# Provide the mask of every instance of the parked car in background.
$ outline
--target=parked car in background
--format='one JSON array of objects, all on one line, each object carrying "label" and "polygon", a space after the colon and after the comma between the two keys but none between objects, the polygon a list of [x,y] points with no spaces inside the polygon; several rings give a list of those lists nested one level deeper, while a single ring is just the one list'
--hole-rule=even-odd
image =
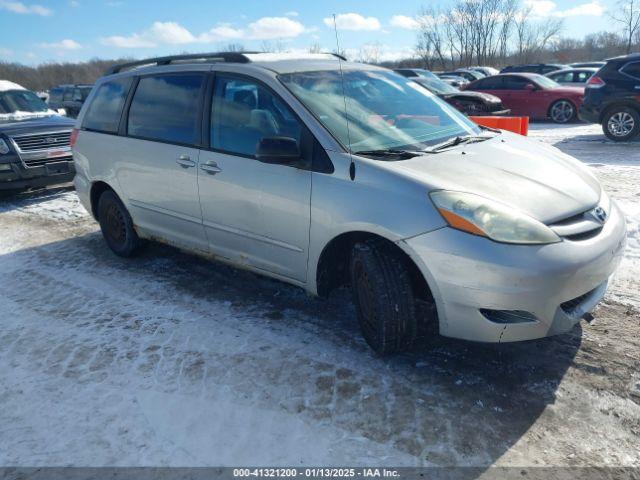
[{"label": "parked car in background", "polygon": [[596,177],[578,160],[517,134],[483,129],[404,77],[376,66],[339,61],[332,55],[303,56],[227,52],[148,59],[114,67],[96,86],[78,119],[73,148],[77,169],[75,184],[80,201],[98,221],[108,248],[124,258],[137,253],[141,238],[158,240],[305,288],[310,294],[324,296],[344,285],[350,285],[363,336],[376,353],[388,354],[409,349],[429,325],[438,325],[442,335],[486,342],[504,342],[533,339],[569,331],[603,298],[609,279],[622,258],[626,232],[624,217],[616,203],[607,196]]},{"label": "parked car in background", "polygon": [[76,118],[82,106],[92,89],[92,85],[61,85],[50,89],[48,103],[51,109],[64,109],[68,117],[72,118]]},{"label": "parked car in background", "polygon": [[422,76],[428,76],[426,77],[436,76],[432,72],[426,69],[418,68],[399,68],[394,70],[395,72],[400,74],[408,78],[412,78]]},{"label": "parked car in background", "polygon": [[499,73],[499,72],[500,71],[495,68],[487,66],[473,66],[468,68],[471,70],[475,70],[478,71],[482,73],[486,76],[490,76],[495,75]]},{"label": "parked car in background", "polygon": [[598,69],[602,67],[607,63],[603,61],[591,61],[589,62],[583,62],[571,63],[569,66],[573,68],[594,68]]},{"label": "parked car in background", "polygon": [[573,68],[555,71],[545,75],[548,77],[562,85],[570,86],[585,87],[587,80],[599,69],[591,67],[583,67],[581,68]]},{"label": "parked car in background", "polygon": [[439,77],[446,76],[455,76],[462,77],[470,82],[486,77],[482,72],[477,71],[465,69],[460,69],[453,71],[439,72],[435,72]]},{"label": "parked car in background", "polygon": [[609,59],[601,69],[588,80],[585,91],[585,98],[579,113],[581,119],[587,121],[601,124],[605,135],[610,139],[616,141],[627,141],[637,137],[640,132],[640,54],[633,54]]},{"label": "parked car in background", "polygon": [[444,100],[466,115],[480,116],[485,115],[499,116],[510,114],[509,110],[504,108],[501,99],[493,95],[481,92],[467,91],[462,91],[446,83],[441,79],[430,72],[426,72],[430,75],[424,75],[413,77],[411,79],[431,92]]},{"label": "parked car in background", "polygon": [[584,95],[584,88],[562,86],[549,78],[541,75],[528,73],[507,73],[481,79],[466,86],[465,90],[481,91],[500,97],[505,107],[510,109],[512,114],[539,119],[549,118],[557,123],[567,123],[575,120]]},{"label": "parked car in background", "polygon": [[70,145],[70,136],[74,122],[52,110],[34,93],[15,83],[0,80],[0,190],[17,190],[67,182],[73,180],[74,168]]},{"label": "parked car in background", "polygon": [[538,74],[545,75],[552,72],[557,70],[561,70],[569,68],[569,65],[559,64],[542,64],[528,64],[507,66],[500,71],[500,73],[534,73]]},{"label": "parked car in background", "polygon": [[457,88],[461,88],[466,85],[470,83],[467,79],[459,76],[451,75],[436,75],[446,83]]}]

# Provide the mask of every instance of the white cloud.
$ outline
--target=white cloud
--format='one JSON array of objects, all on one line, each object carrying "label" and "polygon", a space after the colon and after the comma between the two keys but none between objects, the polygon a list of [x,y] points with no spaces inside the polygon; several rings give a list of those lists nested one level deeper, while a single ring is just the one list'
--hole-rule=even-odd
[{"label": "white cloud", "polygon": [[69,2],[72,7],[78,7],[80,6],[80,2],[77,0],[70,0],[70,2]]},{"label": "white cloud", "polygon": [[13,51],[9,49],[4,47],[0,47],[0,56],[4,56],[7,57],[13,55]]},{"label": "white cloud", "polygon": [[[367,30],[371,31],[380,29],[381,25],[378,19],[374,17],[365,17],[356,13],[348,13],[344,14],[340,14],[336,15],[335,22],[338,29],[347,30]],[[328,27],[334,28],[334,21],[333,17],[328,17],[323,20]]]},{"label": "white cloud", "polygon": [[105,45],[110,46],[122,48],[147,48],[156,46],[156,44],[150,41],[143,38],[139,34],[134,34],[130,36],[112,36],[101,39],[101,43]]},{"label": "white cloud", "polygon": [[551,0],[525,0],[524,2],[525,6],[530,7],[532,16],[540,18],[549,17],[555,17],[562,18],[580,16],[602,16],[605,12],[605,7],[597,0],[593,0],[587,3],[580,4],[574,7],[569,8],[565,10],[559,10],[556,3]]},{"label": "white cloud", "polygon": [[38,45],[42,48],[62,50],[77,50],[83,47],[77,42],[73,40],[69,39],[65,39],[58,42],[46,43],[42,43]]},{"label": "white cloud", "polygon": [[197,39],[187,29],[175,22],[155,22],[151,28],[144,34],[151,38],[157,43],[168,44],[186,44],[194,42]]},{"label": "white cloud", "polygon": [[284,14],[284,15],[288,17],[298,17],[299,15],[300,14],[296,11],[289,11]]},{"label": "white cloud", "polygon": [[394,15],[390,21],[390,25],[395,27],[400,28],[411,30],[418,29],[419,27],[419,22],[415,18],[403,15]]},{"label": "white cloud", "polygon": [[237,28],[230,24],[218,24],[210,30],[197,36],[176,22],[156,22],[147,30],[126,36],[112,36],[101,39],[102,44],[123,48],[148,48],[160,45],[181,45],[195,43],[209,43],[227,40],[270,40],[296,37],[307,31],[304,25],[294,20],[284,17],[263,17],[243,28]]},{"label": "white cloud", "polygon": [[264,17],[248,25],[248,38],[260,40],[297,37],[305,31],[305,27],[300,22],[284,17]]},{"label": "white cloud", "polygon": [[47,8],[40,5],[27,5],[21,2],[17,1],[0,0],[0,8],[14,13],[23,14],[33,14],[43,16],[47,16],[52,15],[53,11]]},{"label": "white cloud", "polygon": [[220,24],[209,31],[203,34],[199,35],[198,40],[204,43],[209,43],[217,41],[225,40],[229,40],[242,39],[244,36],[244,30],[234,28],[231,24]]}]

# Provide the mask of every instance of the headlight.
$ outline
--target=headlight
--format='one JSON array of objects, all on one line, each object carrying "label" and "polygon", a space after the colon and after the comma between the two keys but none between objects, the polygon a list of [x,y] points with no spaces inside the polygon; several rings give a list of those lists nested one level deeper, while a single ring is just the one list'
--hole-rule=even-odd
[{"label": "headlight", "polygon": [[447,191],[437,191],[430,194],[431,199],[445,220],[451,227],[473,234],[486,237],[499,242],[518,244],[544,244],[560,242],[560,238],[547,226],[535,219],[514,209],[495,201],[470,193]]},{"label": "headlight", "polygon": [[4,155],[5,154],[9,153],[10,150],[8,145],[4,139],[0,138],[0,154]]}]

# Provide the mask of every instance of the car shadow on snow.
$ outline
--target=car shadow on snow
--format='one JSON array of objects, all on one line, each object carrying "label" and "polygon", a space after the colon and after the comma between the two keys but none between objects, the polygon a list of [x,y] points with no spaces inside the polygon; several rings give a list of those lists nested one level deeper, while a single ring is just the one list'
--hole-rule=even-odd
[{"label": "car shadow on snow", "polygon": [[[528,431],[549,404],[554,404],[557,389],[580,347],[582,335],[580,326],[562,336],[514,344],[477,344],[436,336],[422,342],[413,352],[387,358],[378,358],[361,338],[348,292],[343,288],[325,301],[311,298],[298,288],[178,251],[174,248],[150,242],[138,257],[125,260],[111,254],[97,232],[1,256],[0,262],[11,256],[25,265],[24,276],[50,275],[59,279],[46,288],[58,288],[61,300],[77,284],[78,292],[92,283],[82,279],[92,278],[111,287],[96,290],[92,296],[107,296],[114,309],[126,303],[123,298],[130,296],[145,305],[164,305],[168,309],[193,308],[205,314],[197,319],[207,329],[219,322],[239,332],[229,338],[229,342],[253,341],[242,355],[230,358],[213,346],[200,349],[197,356],[215,382],[225,383],[240,396],[256,395],[263,408],[288,412],[309,423],[339,428],[353,438],[363,438],[389,446],[390,450],[409,456],[413,465],[469,465],[483,467],[493,464]],[[146,312],[134,311],[116,319],[110,334],[130,339],[131,330],[126,327]],[[228,306],[231,317],[206,316],[207,311],[217,312],[222,304]],[[250,379],[250,388],[229,379],[243,376]],[[85,328],[87,320],[83,317],[76,328]],[[155,385],[164,385],[164,381],[156,379]],[[224,371],[217,380],[215,371]],[[172,328],[182,328],[177,320]]]},{"label": "car shadow on snow", "polygon": [[64,184],[40,189],[18,191],[14,190],[0,190],[0,213],[31,206],[39,204],[46,201],[49,201],[64,197],[69,191],[73,190],[73,184]]}]

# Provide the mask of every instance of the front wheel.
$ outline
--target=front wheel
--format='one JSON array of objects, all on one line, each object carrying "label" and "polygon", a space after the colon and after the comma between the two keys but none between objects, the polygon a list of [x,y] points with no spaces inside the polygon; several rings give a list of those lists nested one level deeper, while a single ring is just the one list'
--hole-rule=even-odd
[{"label": "front wheel", "polygon": [[129,257],[135,254],[139,247],[141,242],[133,226],[132,220],[125,206],[113,191],[107,189],[100,197],[98,205],[98,218],[103,236],[107,244],[114,253],[122,257]]},{"label": "front wheel", "polygon": [[610,139],[614,141],[628,141],[637,136],[640,132],[640,114],[634,109],[627,107],[618,107],[612,109],[607,112],[603,119],[602,126],[604,134]]},{"label": "front wheel", "polygon": [[404,260],[394,248],[381,241],[369,240],[355,245],[351,256],[350,273],[351,287],[359,321],[363,336],[372,349],[381,355],[390,354],[411,349],[416,338],[417,322],[415,304],[410,275]]},{"label": "front wheel", "polygon": [[549,114],[553,122],[557,123],[562,124],[568,123],[574,120],[576,116],[576,109],[572,102],[565,100],[557,100],[550,106]]}]

